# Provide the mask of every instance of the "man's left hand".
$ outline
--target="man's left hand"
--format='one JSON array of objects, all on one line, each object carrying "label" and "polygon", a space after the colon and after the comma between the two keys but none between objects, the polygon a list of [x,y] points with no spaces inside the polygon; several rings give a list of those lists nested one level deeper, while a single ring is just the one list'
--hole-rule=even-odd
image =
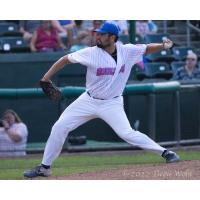
[{"label": "man's left hand", "polygon": [[173,43],[170,39],[166,38],[167,39],[163,39],[163,48],[166,50],[170,49],[173,45]]}]

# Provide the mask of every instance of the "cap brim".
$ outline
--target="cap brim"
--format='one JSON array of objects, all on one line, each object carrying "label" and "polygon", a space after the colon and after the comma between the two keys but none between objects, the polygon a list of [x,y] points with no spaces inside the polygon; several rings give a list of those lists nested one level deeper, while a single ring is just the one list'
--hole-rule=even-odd
[{"label": "cap brim", "polygon": [[94,32],[103,33],[107,33],[107,32],[100,29],[96,29],[95,31],[94,29]]}]

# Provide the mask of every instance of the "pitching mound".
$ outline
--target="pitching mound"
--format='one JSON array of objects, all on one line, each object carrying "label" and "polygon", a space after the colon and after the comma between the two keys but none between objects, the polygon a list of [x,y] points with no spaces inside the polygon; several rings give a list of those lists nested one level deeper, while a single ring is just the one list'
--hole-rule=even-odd
[{"label": "pitching mound", "polygon": [[195,160],[191,161],[182,161],[178,163],[168,164],[150,164],[140,165],[124,166],[123,168],[119,168],[110,170],[102,171],[87,173],[82,173],[64,176],[65,177],[52,177],[49,179],[70,180],[141,180],[139,179],[146,180],[200,180],[200,161],[198,160]]}]

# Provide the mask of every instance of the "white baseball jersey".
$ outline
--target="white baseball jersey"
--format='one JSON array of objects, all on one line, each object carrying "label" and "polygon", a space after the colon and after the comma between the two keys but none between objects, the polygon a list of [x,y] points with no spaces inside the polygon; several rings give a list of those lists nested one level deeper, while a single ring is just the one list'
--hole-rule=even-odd
[{"label": "white baseball jersey", "polygon": [[87,66],[86,85],[86,91],[88,91],[92,97],[103,99],[111,99],[122,94],[131,71],[132,66],[137,63],[141,61],[146,50],[146,45],[138,45],[128,44],[124,45],[118,42],[116,43],[117,53],[117,64],[111,55],[102,49],[96,46],[83,49],[68,55],[69,61],[73,63],[79,63],[83,65]]}]

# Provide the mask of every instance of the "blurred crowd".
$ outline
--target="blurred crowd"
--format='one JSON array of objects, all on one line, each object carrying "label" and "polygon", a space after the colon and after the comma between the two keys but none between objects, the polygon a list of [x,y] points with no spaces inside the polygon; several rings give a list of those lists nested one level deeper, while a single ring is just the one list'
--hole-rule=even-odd
[{"label": "blurred crowd", "polygon": [[[68,50],[69,52],[73,52],[80,49],[90,46],[95,46],[95,34],[94,30],[100,28],[100,27],[104,21],[102,20],[26,20],[10,21],[10,20],[6,22],[11,22],[15,23],[19,27],[19,31],[22,35],[24,40],[29,44],[31,52],[44,52],[61,51]],[[155,23],[150,20],[136,21],[136,34],[142,38],[144,38],[145,34],[149,33],[153,33],[157,32],[157,27]],[[129,22],[126,20],[108,20],[116,24],[117,24],[120,30],[120,35],[129,36]]]},{"label": "blurred crowd", "polygon": [[[23,20],[13,21],[9,20],[7,21],[0,21],[0,23],[14,23],[18,28],[19,33],[21,38],[28,44],[28,51],[35,52],[66,52],[71,53],[84,48],[96,45],[95,34],[96,34],[95,30],[101,27],[101,25],[106,21],[102,20]],[[184,62],[179,70],[173,70],[173,80],[187,80],[199,79],[198,57],[193,51],[193,54],[190,54],[187,59],[182,59]],[[153,41],[147,41],[147,35],[152,34],[158,33],[158,25],[155,21],[149,20],[139,20],[135,22],[136,43],[148,43]],[[118,27],[120,31],[119,42],[125,43],[129,42],[129,28],[130,28],[128,20],[109,20],[109,22],[115,23]],[[137,65],[145,71],[145,64],[151,62],[156,62],[160,60],[158,59],[156,60],[144,57],[144,60]],[[199,21],[190,21],[193,25],[200,28]],[[169,52],[162,51],[160,56],[166,56]],[[171,65],[171,60],[166,57],[164,61]],[[4,46],[5,50],[9,50],[10,48],[6,42]],[[170,21],[167,23],[175,23],[175,21]],[[178,20],[176,23],[180,23]],[[160,43],[161,41],[155,41]],[[177,24],[178,28],[180,26]],[[173,68],[171,66],[171,71]]]}]

